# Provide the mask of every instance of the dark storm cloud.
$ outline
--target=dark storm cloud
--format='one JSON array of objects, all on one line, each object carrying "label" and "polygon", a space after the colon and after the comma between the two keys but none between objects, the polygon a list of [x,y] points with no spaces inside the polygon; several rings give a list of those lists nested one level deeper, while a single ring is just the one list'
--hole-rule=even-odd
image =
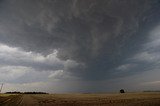
[{"label": "dark storm cloud", "polygon": [[[27,51],[31,51],[47,55],[56,48],[58,51],[58,57],[63,60],[69,59],[75,61],[79,63],[83,63],[85,67],[78,67],[70,70],[73,75],[81,77],[85,79],[104,79],[122,76],[121,74],[116,75],[114,74],[117,70],[117,67],[122,67],[122,69],[126,66],[123,64],[133,64],[131,59],[126,63],[126,59],[133,55],[141,49],[141,45],[145,43],[147,39],[148,33],[151,27],[156,25],[159,20],[159,4],[158,0],[153,1],[149,0],[99,0],[101,1],[95,0],[33,0],[6,0],[1,2],[0,7],[0,42],[12,46],[20,47]],[[127,71],[127,75],[132,73],[128,72]]]}]

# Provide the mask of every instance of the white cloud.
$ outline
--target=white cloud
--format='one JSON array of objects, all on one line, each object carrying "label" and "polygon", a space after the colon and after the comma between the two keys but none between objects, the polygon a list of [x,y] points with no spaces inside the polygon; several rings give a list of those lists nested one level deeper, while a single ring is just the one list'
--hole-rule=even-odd
[{"label": "white cloud", "polygon": [[49,54],[46,56],[43,55],[39,53],[31,52],[27,52],[19,48],[13,47],[8,46],[4,44],[0,44],[0,60],[1,58],[0,64],[7,65],[20,66],[31,67],[40,71],[47,70],[61,70],[65,68],[66,69],[70,68],[71,67],[77,66],[78,64],[78,63],[72,60],[60,60],[57,56],[58,51],[56,50],[55,50],[50,54]]},{"label": "white cloud", "polygon": [[31,90],[35,91],[40,90],[42,91],[46,89],[45,87],[44,88],[40,86],[45,86],[46,86],[52,88],[52,86],[55,82],[57,84],[56,80],[57,81],[63,81],[67,79],[77,79],[69,73],[69,69],[73,68],[79,65],[80,64],[72,60],[60,60],[57,56],[58,52],[59,51],[55,50],[51,53],[47,55],[46,56],[39,53],[31,52],[27,52],[17,47],[13,47],[0,43],[0,81],[5,83],[6,87],[6,90],[4,91],[12,91],[17,90],[24,91]]},{"label": "white cloud", "polygon": [[0,80],[3,81],[9,81],[14,80],[24,75],[31,70],[30,68],[21,66],[1,66],[0,69]]},{"label": "white cloud", "polygon": [[[13,64],[20,64],[22,61],[23,66],[24,65],[26,64],[26,66],[28,62],[29,65],[29,63],[45,65],[52,65],[54,64],[59,65],[63,65],[65,61],[63,61],[57,58],[57,50],[54,50],[53,53],[49,54],[50,55],[45,56],[39,53],[29,52],[24,51],[19,48],[13,47],[8,46],[3,44],[0,44],[0,57],[1,61],[5,61],[7,65],[7,62]],[[23,64],[24,62],[25,64]]]},{"label": "white cloud", "polygon": [[121,65],[116,68],[117,70],[126,71],[131,69],[137,66],[136,64],[125,64]]},{"label": "white cloud", "polygon": [[131,59],[139,61],[150,62],[156,62],[160,61],[160,54],[159,56],[160,52],[160,48],[159,50],[160,42],[160,26],[155,27],[152,31],[151,31],[149,36],[148,39],[147,43],[145,43],[142,45],[142,49],[136,54],[131,58]]},{"label": "white cloud", "polygon": [[158,26],[156,26],[150,33],[149,39],[152,40],[160,39],[160,25]]},{"label": "white cloud", "polygon": [[[3,89],[2,92],[15,91],[23,91],[21,92],[28,91],[39,91],[51,93],[61,93],[72,92],[76,91],[75,89],[79,90],[79,89],[81,86],[78,82],[77,80],[69,80],[71,81],[65,80],[50,80],[48,81],[37,81],[33,82],[17,83],[4,83]],[[74,87],[72,86],[75,85]]]},{"label": "white cloud", "polygon": [[63,77],[64,73],[64,71],[62,70],[56,70],[58,71],[51,72],[51,74],[47,77],[52,78],[58,79],[62,77]]},{"label": "white cloud", "polygon": [[31,82],[29,83],[22,83],[24,84],[18,83],[4,83],[4,88],[3,86],[2,92],[15,91],[23,91],[21,92],[25,91],[23,92],[28,91],[43,91],[43,92],[47,91],[47,88],[45,88],[50,86],[52,85],[48,82]]},{"label": "white cloud", "polygon": [[141,51],[143,52],[140,52],[133,56],[132,59],[140,61],[153,62],[154,62],[160,59],[160,57],[159,53],[153,52],[143,51],[145,52]]},{"label": "white cloud", "polygon": [[154,28],[151,32],[149,37],[148,38],[148,42],[143,45],[143,49],[148,50],[153,50],[159,48],[160,44],[160,26],[158,26]]},{"label": "white cloud", "polygon": [[58,71],[53,71],[49,73],[51,74],[47,77],[52,80],[57,81],[62,80],[60,81],[69,80],[77,80],[81,78],[73,76],[72,76],[70,72],[62,70],[56,70]]},{"label": "white cloud", "polygon": [[160,81],[149,81],[151,82],[145,82],[141,84],[143,85],[159,85],[160,83]]}]

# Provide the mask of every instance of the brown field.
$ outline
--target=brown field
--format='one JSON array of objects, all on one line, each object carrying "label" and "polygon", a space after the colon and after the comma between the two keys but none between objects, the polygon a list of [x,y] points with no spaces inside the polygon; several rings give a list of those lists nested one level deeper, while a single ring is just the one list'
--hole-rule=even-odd
[{"label": "brown field", "polygon": [[14,95],[4,94],[0,94],[0,106],[160,106],[160,93],[156,92],[155,93],[151,92],[146,92],[144,93],[129,93],[121,94],[117,93],[111,94],[24,94]]}]

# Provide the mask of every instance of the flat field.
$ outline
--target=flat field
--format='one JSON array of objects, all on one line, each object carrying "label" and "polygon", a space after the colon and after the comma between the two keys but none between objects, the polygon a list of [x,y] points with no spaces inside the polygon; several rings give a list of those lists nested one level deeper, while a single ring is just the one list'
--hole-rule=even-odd
[{"label": "flat field", "polygon": [[152,92],[146,92],[142,93],[127,93],[121,94],[117,93],[109,94],[22,94],[16,95],[0,94],[0,106],[160,106],[160,93]]}]

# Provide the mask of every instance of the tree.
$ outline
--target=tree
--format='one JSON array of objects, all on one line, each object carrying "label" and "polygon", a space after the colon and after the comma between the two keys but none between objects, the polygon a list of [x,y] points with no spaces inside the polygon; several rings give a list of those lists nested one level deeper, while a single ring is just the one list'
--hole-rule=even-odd
[{"label": "tree", "polygon": [[121,88],[120,93],[125,93],[124,89],[122,89]]}]

